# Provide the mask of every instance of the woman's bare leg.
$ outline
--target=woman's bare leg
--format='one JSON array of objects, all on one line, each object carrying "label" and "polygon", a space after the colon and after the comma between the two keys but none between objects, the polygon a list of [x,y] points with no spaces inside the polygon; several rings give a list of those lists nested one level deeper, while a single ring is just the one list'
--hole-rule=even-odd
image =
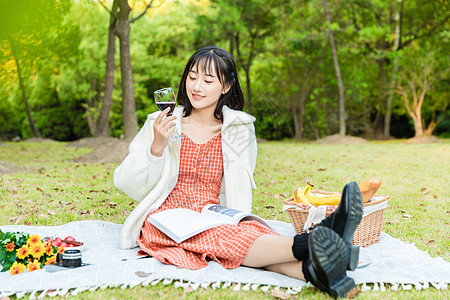
[{"label": "woman's bare leg", "polygon": [[305,281],[306,281],[303,274],[302,269],[302,262],[296,261],[295,262],[291,262],[276,264],[264,267],[266,270],[282,274],[287,276]]},{"label": "woman's bare leg", "polygon": [[294,256],[292,250],[293,241],[293,237],[279,236],[266,234],[268,235],[263,235],[257,238],[248,250],[247,254],[242,263],[242,265],[250,267],[264,267],[276,264],[291,262],[297,262],[297,260]]},{"label": "woman's bare leg", "polygon": [[263,235],[256,239],[248,251],[246,256],[241,264],[250,267],[262,267],[269,271],[278,273],[305,281],[302,271],[302,262],[299,262],[294,256],[292,251],[293,237],[270,235]]}]

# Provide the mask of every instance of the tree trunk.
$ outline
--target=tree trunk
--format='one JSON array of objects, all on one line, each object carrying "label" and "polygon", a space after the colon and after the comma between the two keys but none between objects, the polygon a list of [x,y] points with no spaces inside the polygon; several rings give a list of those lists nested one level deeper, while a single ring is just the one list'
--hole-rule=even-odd
[{"label": "tree trunk", "polygon": [[104,95],[101,109],[99,119],[97,120],[97,124],[95,134],[96,137],[100,137],[109,136],[109,124],[110,114],[112,103],[112,97],[114,86],[115,53],[115,29],[117,22],[117,16],[118,0],[114,0],[112,8],[110,14],[110,22],[108,32],[107,58],[106,63],[105,78]]},{"label": "tree trunk", "polygon": [[426,94],[428,90],[426,80],[425,78],[425,82],[421,93],[418,100],[417,99],[416,101],[417,95],[414,84],[410,84],[413,89],[414,105],[416,118],[417,118],[414,122],[415,129],[416,131],[415,136],[423,136],[424,134],[424,127],[421,112],[424,100],[425,94]]},{"label": "tree trunk", "polygon": [[294,124],[294,138],[297,140],[301,140],[303,137],[303,132],[305,116],[305,110],[304,106],[305,101],[301,95],[299,99],[295,97],[291,101],[293,102],[292,109],[292,113]]},{"label": "tree trunk", "polygon": [[291,107],[294,126],[294,138],[297,140],[301,139],[301,130],[300,121],[298,117],[298,109],[294,98],[293,103],[294,101],[292,108]]},{"label": "tree trunk", "polygon": [[446,113],[442,114],[440,118],[436,121],[435,116],[435,114],[432,115],[432,118],[426,129],[425,131],[424,129],[424,135],[426,136],[430,136],[432,135],[434,130],[445,118],[445,114]]},{"label": "tree trunk", "polygon": [[425,95],[430,87],[425,80],[422,92],[418,97],[416,89],[414,82],[411,79],[408,83],[409,85],[410,91],[412,95],[412,105],[410,103],[407,90],[400,84],[397,85],[396,93],[402,96],[404,104],[408,114],[413,120],[415,133],[415,137],[420,137],[424,135],[423,122],[421,114],[421,111]]},{"label": "tree trunk", "polygon": [[[321,139],[320,138],[319,130],[317,125],[314,125],[310,124],[312,128],[312,130],[314,134],[315,139],[317,140]],[[318,113],[314,114],[314,124],[318,124],[318,118],[317,114]]]},{"label": "tree trunk", "polygon": [[303,137],[303,132],[305,120],[305,110],[304,106],[305,106],[304,100],[302,100],[300,104],[300,114],[298,122],[298,130],[297,132],[296,139],[301,140]]},{"label": "tree trunk", "polygon": [[[93,77],[91,77],[91,81],[90,92],[86,97],[86,112],[88,125],[91,135],[91,136],[95,136],[96,131],[97,129],[95,125],[97,121],[96,114],[92,115],[91,112],[93,110],[97,107],[99,100],[99,95],[98,82],[97,78]],[[90,95],[94,95],[91,98]]]},{"label": "tree trunk", "polygon": [[247,112],[252,115],[252,103],[251,86],[251,82],[249,72],[250,74],[250,68],[252,63],[253,53],[254,39],[252,39],[250,46],[250,53],[246,62],[244,60],[242,56],[240,51],[239,34],[235,34],[235,40],[236,44],[235,44],[237,56],[237,59],[240,64],[244,70],[246,75],[246,90],[247,100],[246,98],[247,104]]},{"label": "tree trunk", "polygon": [[[379,68],[379,102],[381,106],[385,101],[387,93],[387,69],[388,61],[387,57],[382,57],[376,60]],[[382,137],[384,130],[383,130],[385,122],[384,119],[385,116],[382,109],[378,108],[376,114],[375,119],[373,123],[373,135],[378,138]]]},{"label": "tree trunk", "polygon": [[35,137],[40,137],[40,135],[35,125],[34,120],[31,114],[31,110],[29,105],[28,98],[26,93],[26,89],[24,84],[20,66],[19,61],[17,58],[15,49],[12,42],[10,41],[9,41],[11,49],[12,54],[14,58],[16,65],[19,82],[19,84],[22,94],[23,100],[25,104],[26,111],[29,123],[34,136]]},{"label": "tree trunk", "polygon": [[[86,96],[86,104],[85,109],[86,113],[86,117],[88,125],[88,126],[91,136],[94,136],[95,134],[96,129],[94,125],[95,123],[95,117],[91,115],[91,110],[94,104],[94,100],[92,96],[91,98],[90,95],[91,93],[89,93]],[[91,83],[90,92],[91,92],[92,92],[94,83],[93,82],[93,78],[91,78]]]},{"label": "tree trunk", "polygon": [[122,105],[123,120],[124,132],[124,139],[129,140],[133,138],[137,134],[138,130],[134,96],[133,79],[133,73],[131,64],[130,45],[130,27],[129,14],[131,10],[128,4],[127,0],[120,0],[119,7],[120,10],[118,15],[119,17],[117,28],[117,33],[120,43],[120,62],[122,85],[122,98],[123,96]]},{"label": "tree trunk", "polygon": [[[295,139],[299,140],[303,138],[304,125],[305,121],[305,110],[306,112],[305,106],[306,100],[309,94],[315,83],[316,79],[315,73],[312,82],[310,79],[312,75],[313,70],[311,69],[304,70],[301,74],[295,74],[291,68],[289,68],[289,74],[293,81],[296,78],[300,79],[301,83],[299,81],[297,85],[299,86],[301,85],[299,96],[293,100],[294,104],[295,112],[299,114],[295,116],[294,121],[296,124]],[[300,76],[303,75],[303,78]]]},{"label": "tree trunk", "polygon": [[[386,104],[386,113],[384,121],[384,126],[383,135],[386,137],[390,137],[390,126],[392,111],[392,106],[393,94],[389,93]],[[391,89],[395,87],[396,83],[396,75],[398,71],[398,57],[394,57],[393,68],[391,80],[390,84],[391,88]]]},{"label": "tree trunk", "polygon": [[234,42],[235,36],[234,38],[234,33],[230,34],[229,40],[230,44],[230,52],[229,52],[233,57],[234,47]]},{"label": "tree trunk", "polygon": [[[396,10],[394,20],[395,18],[395,37],[393,50],[394,52],[398,51],[399,46],[401,37],[401,27],[400,16],[403,11],[403,0],[398,0],[400,3],[400,7]],[[386,112],[384,126],[384,131],[383,133],[385,137],[390,137],[390,126],[392,111],[392,107],[393,93],[389,93],[386,105]],[[393,69],[391,77],[390,88],[392,90],[396,87],[396,78],[398,71],[398,56],[395,56],[393,64]]]},{"label": "tree trunk", "polygon": [[429,124],[427,128],[424,132],[424,135],[427,136],[431,136],[433,132],[436,127],[436,125],[434,121],[430,123]]},{"label": "tree trunk", "polygon": [[423,124],[422,123],[421,116],[415,116],[414,115],[413,120],[415,131],[415,137],[420,137],[424,136]]},{"label": "tree trunk", "polygon": [[339,96],[339,122],[340,126],[339,133],[341,135],[346,135],[345,109],[345,105],[344,88],[341,75],[337,54],[334,38],[333,32],[331,28],[331,18],[328,6],[327,0],[323,0],[323,4],[325,12],[326,19],[328,24],[328,35],[330,42],[334,67],[338,84]]},{"label": "tree trunk", "polygon": [[252,114],[252,102],[251,85],[251,80],[249,74],[249,69],[244,69],[246,74],[246,83],[247,101],[247,112],[250,114]]}]

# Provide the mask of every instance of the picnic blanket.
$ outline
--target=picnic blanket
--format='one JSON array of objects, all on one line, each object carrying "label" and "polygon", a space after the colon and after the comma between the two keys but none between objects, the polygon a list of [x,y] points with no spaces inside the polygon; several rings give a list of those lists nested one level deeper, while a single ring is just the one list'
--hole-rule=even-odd
[{"label": "picnic blanket", "polygon": [[[58,226],[34,226],[16,225],[0,226],[3,232],[24,232],[32,234],[38,234],[42,237],[63,237],[71,235],[84,242],[83,261],[87,266],[55,272],[48,272],[45,267],[41,270],[12,275],[7,272],[0,273],[0,298],[15,295],[19,298],[29,293],[31,299],[57,295],[63,296],[69,292],[74,295],[87,290],[92,291],[98,288],[115,287],[132,288],[138,285],[173,284],[177,287],[208,288],[232,288],[236,290],[264,290],[286,288],[286,293],[297,293],[307,284],[303,281],[260,269],[241,267],[229,271],[213,261],[207,267],[199,270],[189,270],[163,264],[153,258],[137,257],[137,249],[123,250],[119,249],[119,235],[123,225],[101,221],[77,221]],[[383,232],[379,243],[361,249],[360,258],[361,266],[354,271],[348,273],[362,289],[384,290],[389,287],[394,290],[399,289],[425,289],[432,286],[438,289],[446,289],[450,281],[450,263],[440,258],[432,258],[425,252],[418,250],[414,245],[400,241]],[[268,220],[269,225],[281,234],[289,236],[296,235],[291,223]]]}]

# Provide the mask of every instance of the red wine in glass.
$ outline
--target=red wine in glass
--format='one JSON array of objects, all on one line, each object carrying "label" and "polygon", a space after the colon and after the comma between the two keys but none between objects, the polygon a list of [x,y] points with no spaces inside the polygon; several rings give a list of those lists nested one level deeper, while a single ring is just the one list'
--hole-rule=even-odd
[{"label": "red wine in glass", "polygon": [[[176,105],[175,94],[172,88],[170,87],[166,88],[160,89],[154,92],[154,96],[155,102],[159,109],[162,111],[168,107],[170,107],[170,111],[168,112],[166,116],[171,116],[173,113]],[[180,140],[183,136],[179,134],[176,131],[170,136],[169,141]]]},{"label": "red wine in glass", "polygon": [[165,110],[168,107],[170,107],[170,111],[167,114],[167,116],[171,116],[175,108],[176,103],[174,102],[156,102],[156,104],[161,111]]}]

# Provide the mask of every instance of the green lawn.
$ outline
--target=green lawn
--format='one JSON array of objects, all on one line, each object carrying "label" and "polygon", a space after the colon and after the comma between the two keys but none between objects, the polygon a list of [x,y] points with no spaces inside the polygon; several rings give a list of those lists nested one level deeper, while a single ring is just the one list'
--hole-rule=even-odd
[{"label": "green lawn", "polygon": [[[314,181],[317,188],[332,191],[340,191],[346,183],[353,180],[360,181],[372,177],[380,178],[382,184],[378,194],[387,194],[391,196],[384,220],[384,231],[401,240],[411,242],[434,257],[439,256],[450,262],[450,140],[444,140],[436,144],[407,144],[405,140],[352,145],[325,145],[289,142],[269,142],[260,144],[255,179],[259,189],[254,191],[253,212],[265,218],[289,221],[287,214],[281,210],[282,200],[292,195],[296,189],[310,179]],[[114,187],[112,180],[115,164],[88,164],[74,163],[72,159],[89,152],[91,149],[67,147],[61,142],[39,143],[20,142],[16,143],[5,143],[0,146],[0,160],[19,166],[31,168],[31,172],[0,175],[0,224],[58,225],[77,220],[101,220],[122,223],[136,203]],[[164,298],[209,299],[248,299],[273,298],[270,292],[255,291],[247,292],[235,292],[230,289],[185,291],[172,285],[165,286],[161,284],[150,287],[136,287],[132,290],[110,289],[82,293],[75,298],[86,299],[111,298],[122,299]],[[361,292],[358,299],[450,299],[450,289],[443,291],[430,288],[424,291]],[[312,288],[307,288],[293,298],[323,299],[328,297]]]}]

